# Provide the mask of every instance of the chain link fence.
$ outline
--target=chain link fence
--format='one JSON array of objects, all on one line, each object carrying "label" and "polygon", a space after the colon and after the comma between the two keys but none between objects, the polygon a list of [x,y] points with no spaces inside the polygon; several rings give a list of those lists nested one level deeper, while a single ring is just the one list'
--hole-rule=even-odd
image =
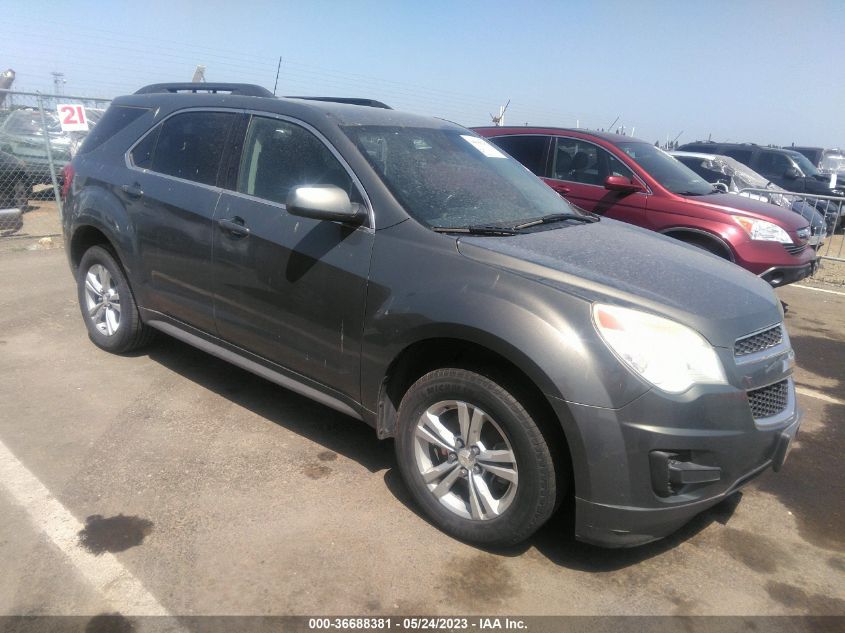
[{"label": "chain link fence", "polygon": [[845,286],[845,235],[843,235],[843,223],[845,223],[845,198],[841,196],[818,195],[760,188],[746,188],[740,190],[738,194],[764,200],[790,209],[806,218],[810,224],[813,235],[812,242],[820,263],[813,276],[817,280]]},{"label": "chain link fence", "polygon": [[0,90],[0,238],[31,237],[52,237],[61,234],[61,192],[63,167],[68,164],[85,136],[96,124],[110,102],[106,99],[57,95]]}]

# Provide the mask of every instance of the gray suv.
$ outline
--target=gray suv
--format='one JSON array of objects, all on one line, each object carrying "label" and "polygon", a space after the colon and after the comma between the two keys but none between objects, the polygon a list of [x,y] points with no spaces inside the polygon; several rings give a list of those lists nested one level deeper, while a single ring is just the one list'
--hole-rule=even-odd
[{"label": "gray suv", "polygon": [[779,302],[766,282],[718,257],[648,231],[579,211],[501,150],[464,128],[441,120],[404,114],[367,101],[274,97],[263,88],[237,84],[161,84],[115,100],[67,168],[64,236],[85,325],[94,344],[116,354],[138,349],[158,330],[373,426],[379,438],[394,438],[398,467],[417,504],[436,525],[455,537],[479,544],[511,544],[524,540],[544,523],[562,502],[574,503],[576,538],[605,546],[631,546],[661,538],[767,469],[780,469],[800,421],[792,375],[794,359]]}]

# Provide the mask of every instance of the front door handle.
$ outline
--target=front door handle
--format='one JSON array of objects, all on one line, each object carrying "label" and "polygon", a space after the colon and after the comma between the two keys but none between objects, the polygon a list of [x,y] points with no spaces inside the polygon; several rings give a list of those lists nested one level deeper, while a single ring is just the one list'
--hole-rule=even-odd
[{"label": "front door handle", "polygon": [[560,185],[555,185],[554,188],[560,195],[564,195],[570,193],[572,190],[568,187]]},{"label": "front door handle", "polygon": [[242,218],[236,216],[236,217],[228,219],[222,219],[218,220],[218,225],[224,230],[234,236],[241,237],[247,237],[250,233],[250,229],[246,227]]},{"label": "front door handle", "polygon": [[141,197],[144,194],[138,182],[131,185],[123,185],[121,188],[122,190],[128,197],[136,199]]}]

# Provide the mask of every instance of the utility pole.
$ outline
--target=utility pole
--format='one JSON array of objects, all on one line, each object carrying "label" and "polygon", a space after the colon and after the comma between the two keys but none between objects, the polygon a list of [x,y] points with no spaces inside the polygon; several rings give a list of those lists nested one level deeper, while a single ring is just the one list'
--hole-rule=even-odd
[{"label": "utility pole", "polygon": [[64,78],[64,74],[60,72],[52,72],[54,87],[54,96],[61,96],[63,92],[63,85],[66,83]]},{"label": "utility pole", "polygon": [[276,77],[275,78],[274,88],[273,92],[274,96],[276,95],[277,85],[278,87],[278,82],[282,60],[282,57],[280,56],[278,61]]},{"label": "utility pole", "polygon": [[500,106],[498,115],[490,114],[492,122],[494,126],[504,126],[504,116],[510,102],[509,99],[504,106]]}]

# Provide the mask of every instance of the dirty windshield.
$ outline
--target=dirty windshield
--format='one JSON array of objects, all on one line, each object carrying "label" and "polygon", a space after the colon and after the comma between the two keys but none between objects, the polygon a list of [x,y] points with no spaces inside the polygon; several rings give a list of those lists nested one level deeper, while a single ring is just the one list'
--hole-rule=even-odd
[{"label": "dirty windshield", "polygon": [[578,213],[567,202],[519,163],[485,140],[462,130],[384,126],[349,126],[344,131],[357,145],[393,193],[413,217],[428,226],[455,228],[480,225],[512,226],[545,215],[561,213]]}]

